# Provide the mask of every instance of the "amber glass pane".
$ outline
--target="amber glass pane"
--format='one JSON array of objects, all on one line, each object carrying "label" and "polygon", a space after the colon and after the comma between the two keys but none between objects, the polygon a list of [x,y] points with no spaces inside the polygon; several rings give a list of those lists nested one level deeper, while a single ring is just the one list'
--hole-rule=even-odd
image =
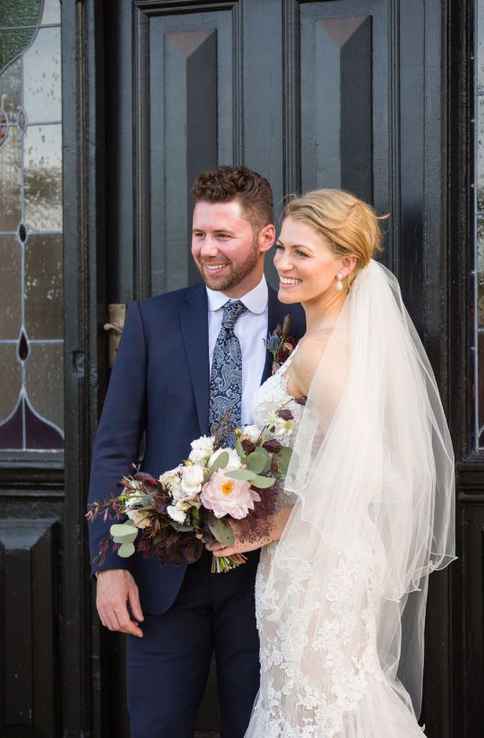
[{"label": "amber glass pane", "polygon": [[25,317],[27,333],[31,339],[61,339],[63,335],[63,282],[62,277],[63,269],[62,252],[63,244],[61,236],[49,235],[31,235],[27,243],[25,253]]},{"label": "amber glass pane", "polygon": [[61,117],[61,84],[60,27],[40,29],[34,42],[24,55],[24,107],[28,121],[34,123],[59,121]]},{"label": "amber glass pane", "polygon": [[16,346],[11,344],[0,344],[0,352],[1,382],[2,390],[0,393],[0,424],[11,414],[15,407],[18,397],[21,385],[20,366],[16,356]]},{"label": "amber glass pane", "polygon": [[[0,236],[0,339],[16,339],[20,333],[21,323],[21,247],[14,236]],[[1,383],[3,387],[3,376]]]},{"label": "amber glass pane", "polygon": [[25,138],[24,162],[25,166],[25,220],[33,230],[62,230],[62,217],[61,124],[46,126],[29,126]]},{"label": "amber glass pane", "polygon": [[55,344],[44,344],[40,345],[30,344],[30,357],[27,362],[27,390],[30,401],[36,413],[46,420],[53,422],[62,429],[63,425],[63,346]]}]

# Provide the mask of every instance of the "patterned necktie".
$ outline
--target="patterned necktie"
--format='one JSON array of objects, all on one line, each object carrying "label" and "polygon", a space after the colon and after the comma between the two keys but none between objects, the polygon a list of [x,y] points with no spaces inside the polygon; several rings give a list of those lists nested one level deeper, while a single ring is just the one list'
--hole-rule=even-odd
[{"label": "patterned necktie", "polygon": [[[210,432],[213,434],[223,420],[228,421],[230,427],[241,426],[242,377],[242,359],[240,343],[234,332],[235,323],[242,313],[248,310],[241,301],[226,302],[223,308],[223,316],[222,325],[214,349],[211,372],[210,384],[209,417]],[[232,433],[227,433],[223,439],[223,443],[233,445],[234,439]]]}]

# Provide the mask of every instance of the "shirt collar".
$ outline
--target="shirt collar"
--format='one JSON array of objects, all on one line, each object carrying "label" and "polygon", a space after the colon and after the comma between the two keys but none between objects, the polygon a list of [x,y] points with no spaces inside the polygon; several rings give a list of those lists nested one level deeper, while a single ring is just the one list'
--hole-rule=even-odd
[{"label": "shirt collar", "polygon": [[[262,314],[267,309],[268,303],[268,287],[264,274],[261,280],[256,287],[238,299],[243,303],[250,312],[257,314]],[[232,299],[220,291],[213,290],[206,286],[208,301],[208,307],[209,311],[213,312],[221,309],[226,302]]]}]

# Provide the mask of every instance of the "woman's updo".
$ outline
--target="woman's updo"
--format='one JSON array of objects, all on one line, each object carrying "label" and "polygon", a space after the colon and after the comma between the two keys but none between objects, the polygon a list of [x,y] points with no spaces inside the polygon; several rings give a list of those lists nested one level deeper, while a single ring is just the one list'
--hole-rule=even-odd
[{"label": "woman's updo", "polygon": [[305,223],[327,239],[334,254],[339,257],[348,256],[355,256],[357,261],[355,270],[345,281],[348,288],[361,269],[367,265],[377,251],[381,250],[383,235],[378,221],[388,216],[378,217],[371,206],[349,193],[334,189],[319,189],[290,199],[285,206],[283,216]]}]

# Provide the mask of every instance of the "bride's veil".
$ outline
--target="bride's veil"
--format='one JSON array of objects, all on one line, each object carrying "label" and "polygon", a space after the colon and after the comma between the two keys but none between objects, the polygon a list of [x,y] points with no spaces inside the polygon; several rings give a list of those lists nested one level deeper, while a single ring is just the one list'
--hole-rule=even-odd
[{"label": "bride's veil", "polygon": [[[452,446],[433,371],[402,301],[398,282],[387,269],[373,261],[359,273],[321,355],[297,434],[286,483],[287,491],[296,495],[296,502],[281,540],[275,548],[260,619],[261,637],[287,649],[282,660],[274,645],[273,688],[286,691],[285,720],[299,729],[317,719],[322,735],[396,735],[384,716],[384,704],[369,705],[383,688],[409,717],[420,711],[423,659],[423,637],[428,574],[447,565],[454,557],[454,463]],[[402,620],[407,602],[404,645],[402,649]],[[380,731],[368,724],[378,719]]]}]

